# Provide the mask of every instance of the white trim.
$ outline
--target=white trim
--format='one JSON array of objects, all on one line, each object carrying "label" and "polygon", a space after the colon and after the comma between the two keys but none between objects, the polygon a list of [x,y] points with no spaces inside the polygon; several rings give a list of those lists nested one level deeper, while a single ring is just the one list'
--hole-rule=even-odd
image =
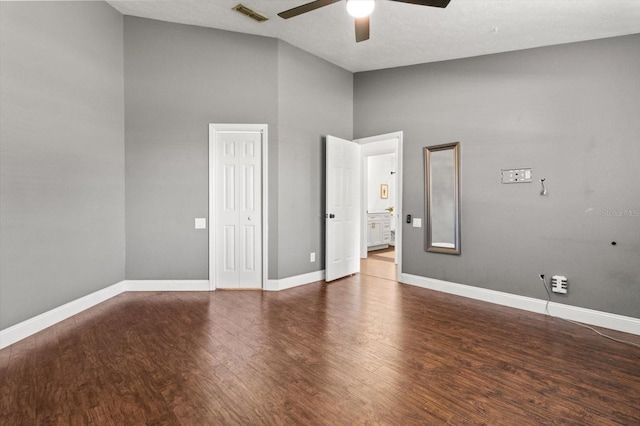
[{"label": "white trim", "polygon": [[209,291],[209,280],[125,280],[112,285],[38,315],[0,331],[0,349],[8,346],[32,335],[68,318],[107,300],[122,293],[130,291]]},{"label": "white trim", "polygon": [[209,280],[125,280],[125,291],[203,291],[210,291],[210,285]]},{"label": "white trim", "polygon": [[300,275],[279,279],[274,279],[268,280],[264,290],[271,291],[278,291],[325,280],[325,271],[321,270]]},{"label": "white trim", "polygon": [[275,279],[268,279],[264,288],[265,291],[277,291],[279,290],[278,285],[279,284],[279,280]]},{"label": "white trim", "polygon": [[4,348],[51,326],[126,291],[125,288],[125,280],[117,283],[70,302],[26,320],[0,331],[0,349]]},{"label": "white trim", "polygon": [[[399,282],[402,272],[402,238],[404,221],[402,220],[403,170],[403,131],[397,131],[395,132],[368,137],[353,140],[357,143],[363,146],[361,157],[364,165],[366,156],[394,152],[396,153],[397,168],[396,173],[396,202],[394,208],[396,228],[395,235],[395,261],[397,265],[397,276],[396,278]],[[362,188],[361,207],[361,215],[363,222],[361,229],[361,249],[360,251],[362,259],[367,257],[367,241],[366,230],[367,222],[367,193],[364,187],[364,174],[361,183]],[[390,140],[397,141],[395,151],[384,149],[382,151],[366,150],[364,147],[369,143],[388,141]]]},{"label": "white trim", "polygon": [[[0,350],[126,291],[209,291],[209,280],[125,280],[70,302],[0,331]],[[408,274],[402,274],[400,282],[425,288],[534,312],[544,314],[546,301],[497,291]],[[640,319],[552,302],[549,306],[550,315],[623,332],[640,335]],[[264,290],[277,291],[325,280],[323,270],[277,280],[267,280]]]},{"label": "white trim", "polygon": [[209,199],[209,253],[208,257],[209,265],[209,290],[216,290],[215,275],[215,186],[215,150],[214,145],[216,132],[258,132],[262,133],[262,231],[262,288],[266,289],[268,281],[268,206],[268,153],[268,124],[231,124],[209,123],[209,141],[208,145],[209,153],[209,187],[208,191]]},{"label": "white trim", "polygon": [[[537,313],[545,314],[546,300],[537,299],[488,289],[461,284],[408,274],[401,274],[400,282],[420,287],[492,303]],[[548,304],[550,316],[552,316],[628,333],[640,335],[640,319],[553,302]]]},{"label": "white trim", "polygon": [[214,231],[216,226],[215,203],[214,193],[215,191],[215,151],[214,144],[216,131],[213,124],[209,124],[208,159],[208,218],[209,225],[208,234],[208,274],[210,290],[216,290],[215,279],[215,272],[214,263],[210,260],[215,258],[215,235]]}]

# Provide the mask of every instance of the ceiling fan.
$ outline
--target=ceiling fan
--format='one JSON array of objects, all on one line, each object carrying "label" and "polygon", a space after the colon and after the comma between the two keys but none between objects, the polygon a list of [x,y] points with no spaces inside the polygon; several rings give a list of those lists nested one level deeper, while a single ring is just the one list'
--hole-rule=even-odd
[{"label": "ceiling fan", "polygon": [[[356,42],[361,42],[369,39],[370,21],[369,17],[375,6],[374,0],[346,0],[348,13],[355,18],[355,28]],[[287,10],[278,14],[281,18],[288,19],[303,14],[340,1],[342,0],[315,0],[297,7]],[[418,5],[444,8],[449,4],[450,0],[388,0],[401,3],[408,3]]]}]

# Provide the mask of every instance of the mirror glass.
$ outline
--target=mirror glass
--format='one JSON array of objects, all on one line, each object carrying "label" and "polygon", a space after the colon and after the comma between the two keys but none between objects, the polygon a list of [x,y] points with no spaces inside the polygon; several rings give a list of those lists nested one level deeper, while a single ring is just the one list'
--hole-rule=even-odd
[{"label": "mirror glass", "polygon": [[425,173],[425,202],[426,232],[425,251],[453,254],[460,254],[459,193],[459,142],[433,146],[424,148]]}]

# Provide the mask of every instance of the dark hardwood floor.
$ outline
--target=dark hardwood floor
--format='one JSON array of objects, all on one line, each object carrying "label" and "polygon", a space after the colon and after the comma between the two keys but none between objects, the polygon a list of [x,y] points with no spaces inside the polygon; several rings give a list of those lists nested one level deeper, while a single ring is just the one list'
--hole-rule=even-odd
[{"label": "dark hardwood floor", "polygon": [[[602,338],[590,331],[561,320],[417,288],[365,273],[331,283],[317,283],[276,293],[253,291],[202,293],[125,293],[0,351],[0,425],[181,425],[261,425],[448,424],[529,425],[566,424],[593,425],[640,425],[640,349]],[[609,333],[639,343],[638,336]],[[383,266],[367,265],[368,273]],[[378,261],[392,268],[394,263]]]}]

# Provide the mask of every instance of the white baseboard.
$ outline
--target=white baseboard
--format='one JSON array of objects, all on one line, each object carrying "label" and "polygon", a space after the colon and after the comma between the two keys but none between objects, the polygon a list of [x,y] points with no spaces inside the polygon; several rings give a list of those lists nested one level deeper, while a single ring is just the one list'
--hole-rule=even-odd
[{"label": "white baseboard", "polygon": [[[471,286],[403,273],[400,282],[438,291],[461,296],[492,303],[538,313],[545,314],[546,300],[538,299]],[[640,319],[553,302],[549,302],[549,313],[553,316],[601,327],[633,334],[640,335]]]},{"label": "white baseboard", "polygon": [[0,349],[8,346],[81,312],[126,291],[209,291],[209,280],[125,280],[60,306],[0,331]]},{"label": "white baseboard", "polygon": [[125,287],[125,291],[210,291],[210,284],[208,280],[124,280]]},{"label": "white baseboard", "polygon": [[[70,302],[0,331],[0,349],[4,348],[113,297],[126,291],[209,291],[209,280],[125,280]],[[400,282],[434,290],[502,305],[538,313],[544,314],[546,301],[502,292],[403,273]],[[548,306],[550,315],[632,334],[640,335],[640,319],[552,302]],[[324,280],[326,271],[322,270],[277,280],[268,280],[264,290],[277,291]]]},{"label": "white baseboard", "polygon": [[57,323],[122,293],[125,291],[125,282],[122,281],[80,298],[72,301],[0,331],[0,349],[8,346],[34,334]]},{"label": "white baseboard", "polygon": [[[208,280],[125,280],[112,285],[26,320],[0,331],[0,349],[4,348],[98,304],[127,291],[210,291],[210,284]],[[311,273],[278,280],[269,280],[266,290],[281,290],[325,279],[323,270]]]},{"label": "white baseboard", "polygon": [[271,291],[278,291],[295,287],[319,281],[323,281],[325,278],[325,270],[321,270],[299,275],[285,278],[281,279],[269,280],[266,284],[264,290]]}]

